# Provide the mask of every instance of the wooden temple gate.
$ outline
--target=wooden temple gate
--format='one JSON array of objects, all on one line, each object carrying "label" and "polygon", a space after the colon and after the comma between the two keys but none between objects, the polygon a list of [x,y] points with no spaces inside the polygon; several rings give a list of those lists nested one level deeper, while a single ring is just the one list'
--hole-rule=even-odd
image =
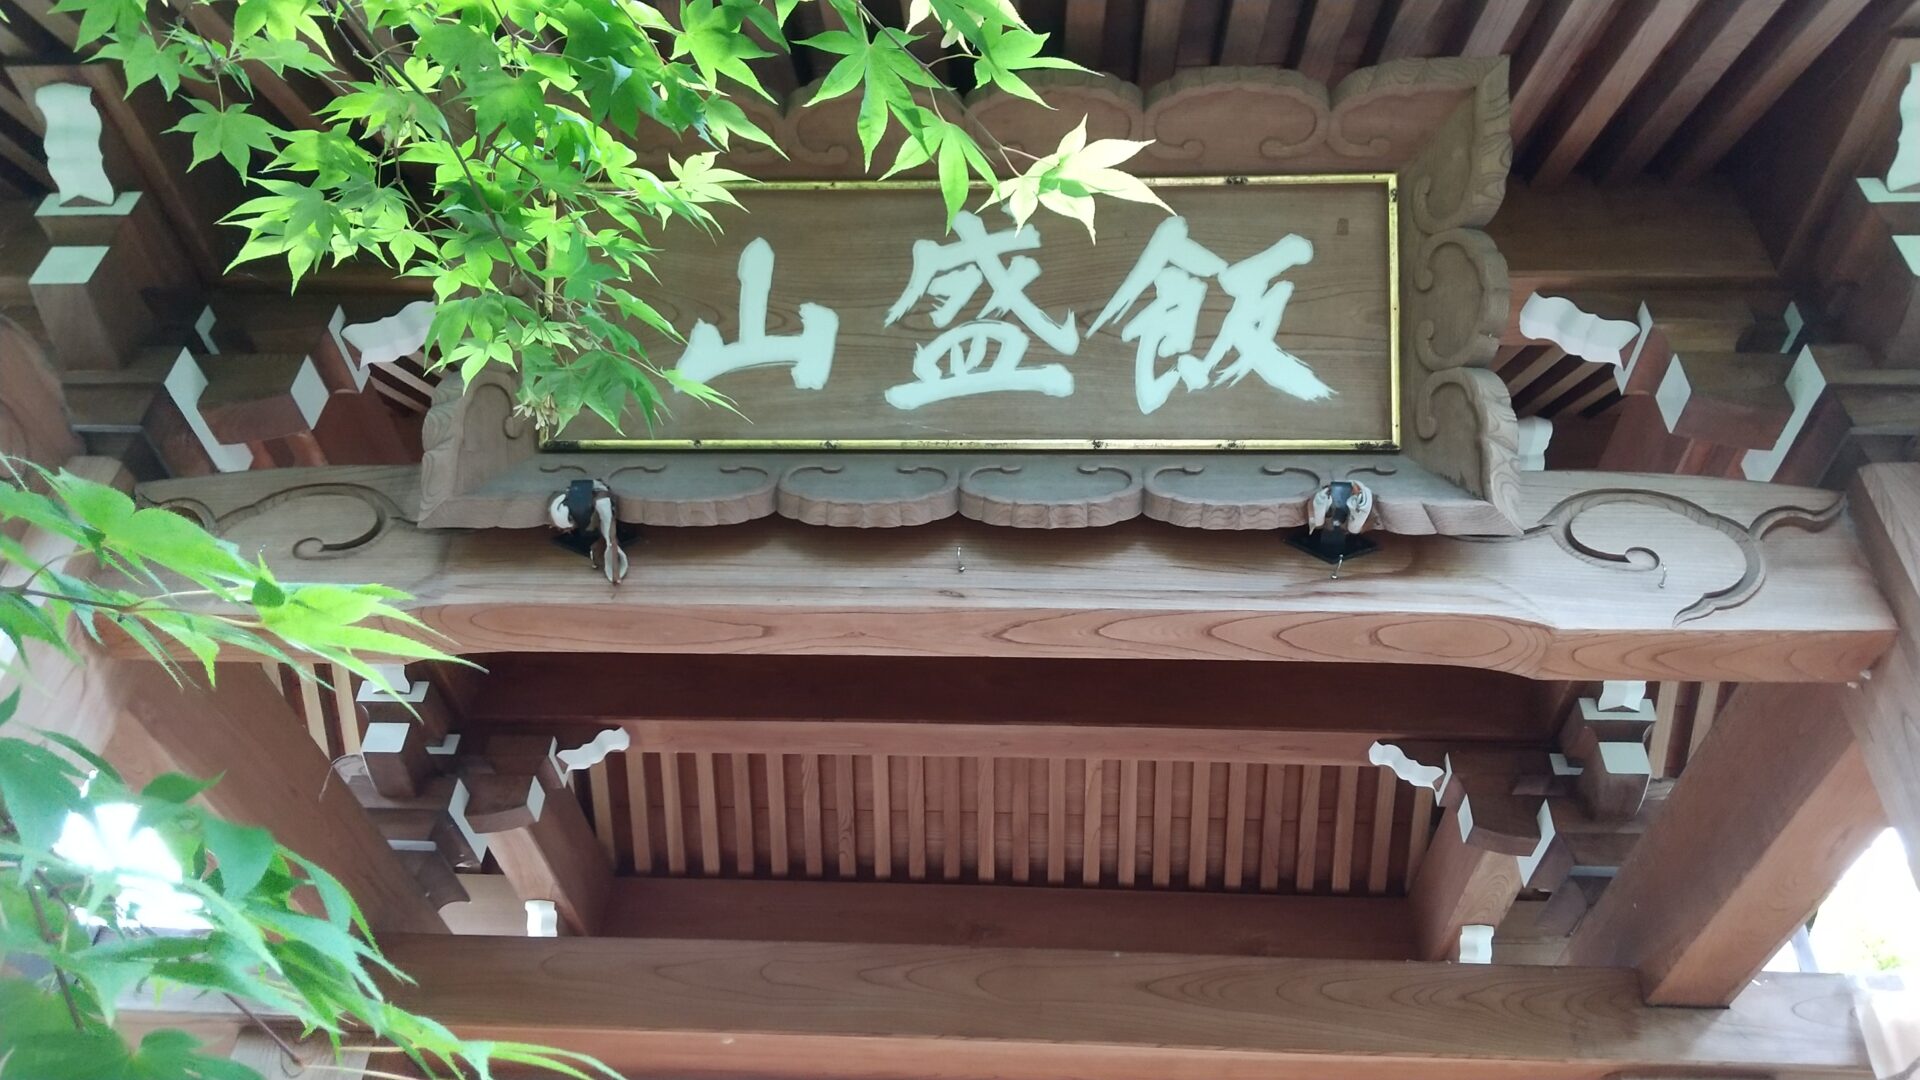
[{"label": "wooden temple gate", "polygon": [[[969,371],[891,372],[873,358],[946,329],[930,303],[899,317],[806,262],[841,259],[780,206],[898,206],[888,288],[909,272],[913,190],[809,192],[859,174],[848,102],[760,110],[788,153],[733,160],[788,187],[763,193],[772,283],[751,326],[754,231],[731,225],[725,248],[679,248],[669,307],[715,334],[705,362],[769,435],[691,411],[660,439],[629,442],[586,424],[544,440],[512,410],[511,381],[430,373],[416,295],[360,269],[323,274],[291,300],[223,267],[233,239],[212,228],[224,192],[185,183],[159,104],[59,55],[74,27],[45,3],[0,0],[20,29],[1,34],[0,205],[0,446],[130,486],[307,581],[378,581],[411,591],[410,611],[477,667],[415,665],[405,704],[332,674],[225,662],[217,688],[180,692],[129,642],[44,676],[40,709],[138,776],[168,768],[227,776],[205,798],[325,864],[355,891],[391,957],[419,981],[398,998],[464,1033],[586,1050],[631,1075],[809,1077],[1863,1077],[1901,1069],[1868,1049],[1896,1003],[1837,975],[1755,975],[1886,823],[1920,845],[1920,491],[1908,186],[1891,181],[1920,5],[1874,0],[1420,3],[1072,2],[1045,12],[1069,54],[1110,73],[1044,84],[1053,113],[1003,94],[975,94],[973,116],[1010,145],[1047,149],[1084,114],[1094,136],[1156,139],[1140,167],[1208,244],[1284,221],[1313,243],[1290,302],[1299,355],[1341,410],[1243,405],[1275,368],[1202,417],[1195,380],[1150,399],[1117,330],[1088,329],[1162,219],[1115,216],[1113,241],[1040,262],[1091,292],[1045,293],[1056,360],[1006,408],[942,407],[925,385]],[[539,533],[570,481],[599,481],[632,536],[620,585]],[[104,119],[100,161],[126,199],[66,201],[32,153],[64,123],[62,85]],[[832,303],[842,335],[831,389],[718,343],[806,333],[807,306]],[[1359,483],[1367,508],[1347,520],[1374,551],[1331,566],[1289,546]],[[152,1019],[239,1026],[189,1002]],[[797,104],[812,58],[785,72]]]}]

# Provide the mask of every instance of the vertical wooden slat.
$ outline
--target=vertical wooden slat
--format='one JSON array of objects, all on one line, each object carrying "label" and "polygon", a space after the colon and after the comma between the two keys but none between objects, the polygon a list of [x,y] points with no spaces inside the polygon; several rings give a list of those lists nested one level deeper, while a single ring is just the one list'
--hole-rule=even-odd
[{"label": "vertical wooden slat", "polygon": [[834,756],[835,774],[836,827],[838,847],[838,872],[841,877],[851,879],[857,875],[856,807],[853,757],[847,754],[839,754]]},{"label": "vertical wooden slat", "polygon": [[1286,765],[1270,764],[1264,768],[1260,861],[1258,875],[1258,888],[1264,891],[1277,890],[1281,877],[1281,858],[1284,823],[1284,802],[1286,795]]},{"label": "vertical wooden slat", "polygon": [[1356,0],[1313,0],[1296,69],[1319,84],[1329,82],[1339,58],[1340,45],[1358,5]]},{"label": "vertical wooden slat", "polygon": [[1707,2],[1630,100],[1595,153],[1605,181],[1617,184],[1635,179],[1765,27],[1785,0],[1715,0]]},{"label": "vertical wooden slat", "polygon": [[818,878],[824,875],[823,820],[820,766],[819,755],[812,753],[800,754],[801,772],[803,849],[804,871],[809,878]]},{"label": "vertical wooden slat", "polygon": [[947,881],[957,881],[961,878],[963,853],[962,792],[961,762],[958,756],[948,756],[941,760],[943,776],[942,787],[942,830],[944,841],[943,860],[944,876]]},{"label": "vertical wooden slat", "polygon": [[1189,811],[1187,883],[1190,888],[1203,888],[1208,878],[1208,844],[1210,825],[1211,776],[1212,770],[1211,763],[1202,761],[1192,764]]},{"label": "vertical wooden slat", "polygon": [[977,841],[976,875],[980,882],[989,883],[995,880],[997,859],[996,846],[996,817],[997,803],[995,790],[994,757],[984,756],[978,760],[976,821]]},{"label": "vertical wooden slat", "polygon": [[1723,683],[1715,682],[1703,682],[1698,684],[1688,752],[1689,760],[1698,753],[1708,736],[1718,712]]},{"label": "vertical wooden slat", "polygon": [[1048,884],[1061,885],[1065,881],[1066,852],[1067,760],[1056,758],[1048,760],[1048,814],[1046,871]]},{"label": "vertical wooden slat", "polygon": [[920,756],[905,757],[907,772],[906,794],[908,827],[908,878],[913,881],[925,880],[927,857],[927,840],[925,823],[926,796],[925,759]]},{"label": "vertical wooden slat", "polygon": [[1102,788],[1104,763],[1098,759],[1087,759],[1085,767],[1085,780],[1083,790],[1083,812],[1081,881],[1086,885],[1099,885],[1102,874],[1101,842],[1103,822],[1102,806],[1103,792]]},{"label": "vertical wooden slat", "polygon": [[1619,6],[1582,0],[1547,0],[1515,58],[1510,125],[1516,156],[1535,126],[1544,116],[1578,66],[1578,62],[1605,27]]},{"label": "vertical wooden slat", "polygon": [[1312,892],[1317,880],[1317,856],[1321,801],[1320,792],[1322,767],[1308,764],[1303,769],[1300,793],[1296,859],[1294,883],[1297,892]]},{"label": "vertical wooden slat", "polygon": [[687,869],[686,839],[684,825],[684,804],[682,799],[678,753],[667,752],[660,754],[663,821],[667,851],[668,873],[676,875],[685,874]]},{"label": "vertical wooden slat", "polygon": [[331,665],[330,682],[335,704],[343,746],[343,753],[350,756],[362,753],[361,711],[356,698],[355,681],[352,672],[339,665]]},{"label": "vertical wooden slat", "polygon": [[1102,47],[1106,22],[1106,0],[1066,0],[1063,50],[1067,58],[1086,67],[1099,69],[1102,62]]},{"label": "vertical wooden slat", "polygon": [[1677,682],[1658,682],[1654,689],[1655,720],[1650,736],[1648,751],[1652,778],[1657,779],[1665,778],[1669,773],[1677,715],[1677,702],[1681,685]]},{"label": "vertical wooden slat", "polygon": [[1384,768],[1376,771],[1377,788],[1373,814],[1373,828],[1368,879],[1368,891],[1379,895],[1387,890],[1398,779],[1392,771]]},{"label": "vertical wooden slat", "polygon": [[647,875],[653,871],[654,859],[651,832],[651,814],[648,785],[645,773],[646,755],[636,746],[623,753],[628,785],[629,803],[629,819],[634,873]]},{"label": "vertical wooden slat", "polygon": [[874,846],[874,874],[877,880],[890,880],[893,868],[891,771],[889,755],[873,755],[871,759],[873,779]]},{"label": "vertical wooden slat", "polygon": [[1031,844],[1030,823],[1032,794],[1030,786],[1031,760],[1023,758],[1011,760],[1010,777],[1010,797],[1012,801],[1010,871],[1013,882],[1023,883],[1029,880],[1031,873]]},{"label": "vertical wooden slat", "polygon": [[1425,855],[1432,829],[1432,814],[1434,795],[1431,789],[1417,786],[1414,790],[1404,888],[1411,890]]},{"label": "vertical wooden slat", "polygon": [[732,780],[733,813],[735,825],[735,872],[744,877],[755,874],[756,857],[754,839],[754,823],[750,759],[746,753],[729,754]]},{"label": "vertical wooden slat", "polygon": [[1166,761],[1154,761],[1153,765],[1154,777],[1152,858],[1152,884],[1156,887],[1168,887],[1171,880],[1173,773],[1174,763]]},{"label": "vertical wooden slat", "polygon": [[1120,886],[1132,886],[1135,880],[1138,864],[1138,806],[1140,761],[1131,759],[1120,762],[1119,796],[1118,800],[1116,881]]},{"label": "vertical wooden slat", "polygon": [[1479,0],[1474,4],[1475,14],[1467,38],[1461,50],[1461,56],[1468,58],[1492,57],[1509,51],[1509,46],[1515,32],[1534,0]]},{"label": "vertical wooden slat", "polygon": [[770,753],[766,755],[767,797],[769,812],[769,837],[770,873],[775,877],[786,877],[790,871],[791,860],[785,761],[785,754]]},{"label": "vertical wooden slat", "polygon": [[1141,29],[1137,83],[1144,92],[1173,75],[1186,0],[1146,0]]},{"label": "vertical wooden slat", "polygon": [[1377,61],[1381,63],[1401,58],[1430,56],[1435,52],[1439,18],[1447,4],[1447,0],[1398,0]]},{"label": "vertical wooden slat", "polygon": [[1228,764],[1228,782],[1224,839],[1225,845],[1222,870],[1222,886],[1230,890],[1240,889],[1242,884],[1246,821],[1248,805],[1248,765],[1243,762],[1233,762]]},{"label": "vertical wooden slat", "polygon": [[1248,65],[1258,62],[1258,51],[1273,0],[1227,0],[1224,27],[1220,42],[1219,61],[1221,65]]},{"label": "vertical wooden slat", "polygon": [[1592,51],[1564,95],[1565,102],[1544,138],[1549,145],[1531,181],[1536,188],[1548,188],[1563,183],[1661,57],[1702,0],[1654,0],[1650,3],[1625,6]]},{"label": "vertical wooden slat", "polygon": [[327,757],[331,760],[332,752],[327,732],[317,677],[317,665],[303,663],[296,665],[295,678],[300,698],[300,709],[310,737]]},{"label": "vertical wooden slat", "polygon": [[1351,885],[1358,803],[1358,766],[1341,766],[1338,771],[1331,871],[1330,875],[1332,892],[1343,893],[1350,891]]},{"label": "vertical wooden slat", "polygon": [[589,792],[593,814],[593,830],[599,845],[611,866],[617,866],[618,862],[616,828],[614,819],[610,781],[611,771],[605,758],[589,767],[588,774]]},{"label": "vertical wooden slat", "polygon": [[722,871],[723,854],[720,847],[719,822],[714,754],[706,752],[695,753],[697,791],[702,870],[706,876],[718,876]]}]

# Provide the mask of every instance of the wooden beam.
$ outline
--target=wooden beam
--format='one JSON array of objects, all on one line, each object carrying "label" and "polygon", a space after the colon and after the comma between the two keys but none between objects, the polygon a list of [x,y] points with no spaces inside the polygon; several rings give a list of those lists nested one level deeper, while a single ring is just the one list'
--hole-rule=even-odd
[{"label": "wooden beam", "polygon": [[[1558,723],[1532,706],[1532,682],[1497,672],[1441,667],[1387,668],[1371,674],[1367,694],[1356,699],[1345,686],[1345,665],[1200,665],[1156,659],[1054,659],[891,656],[633,656],[614,666],[590,655],[529,654],[491,655],[463,712],[467,724],[566,727],[659,720],[665,726],[629,729],[649,737],[708,736],[682,725],[706,721],[793,721],[792,736],[830,735],[818,752],[836,752],[868,722],[880,725],[873,733],[914,740],[919,753],[944,753],[948,738],[992,741],[995,731],[1017,725],[1023,746],[1036,737],[1067,739],[1078,726],[1116,727],[1115,739],[1137,739],[1145,755],[1190,760],[1178,744],[1185,738],[1211,739],[1216,747],[1286,754],[1319,745],[1331,764],[1351,762],[1354,744],[1364,761],[1366,738],[1540,743],[1550,740]],[[701,747],[724,750],[722,742],[702,741]]]},{"label": "wooden beam", "polygon": [[611,869],[571,789],[544,784],[537,775],[486,772],[466,779],[471,795],[465,816],[476,833],[486,836],[494,857],[522,900],[551,900],[569,933],[581,936],[597,934],[612,886]]},{"label": "wooden beam", "polygon": [[652,878],[618,880],[613,886],[602,934],[613,937],[988,946],[1282,957],[1403,960],[1416,958],[1406,900],[1393,897],[1324,897],[1114,889],[1051,889],[976,885]]},{"label": "wooden beam", "polygon": [[1578,166],[1599,135],[1649,73],[1702,0],[1643,0],[1622,6],[1565,94],[1566,104],[1550,127],[1546,147],[1532,176],[1533,185],[1547,190],[1562,183]]},{"label": "wooden beam", "polygon": [[1525,144],[1535,125],[1543,119],[1582,59],[1616,12],[1617,5],[1592,3],[1585,0],[1546,0],[1514,60],[1514,86],[1512,94],[1511,134],[1516,148]]},{"label": "wooden beam", "polygon": [[1863,546],[1902,627],[1898,641],[1868,676],[1841,695],[1841,708],[1863,750],[1867,766],[1892,824],[1900,830],[1916,880],[1920,880],[1920,466],[1909,464],[1873,464],[1859,469],[1850,490]]},{"label": "wooden beam", "polygon": [[1296,68],[1314,82],[1326,84],[1331,81],[1338,63],[1340,44],[1359,5],[1351,0],[1314,0],[1311,6]]},{"label": "wooden beam", "polygon": [[1468,58],[1490,57],[1510,52],[1515,34],[1532,5],[1532,0],[1477,0],[1471,6],[1474,10],[1472,23],[1460,51],[1461,56]]},{"label": "wooden beam", "polygon": [[1608,889],[1578,928],[1566,952],[1569,964],[1632,967],[1640,971],[1650,1004],[1706,1006],[1728,1005],[1813,910],[1886,822],[1859,746],[1837,707],[1846,690],[1835,686],[1748,684],[1737,688],[1714,725],[1714,735],[1688,764],[1659,817],[1640,838]]},{"label": "wooden beam", "polygon": [[589,1053],[629,1076],[724,1075],[740,1077],[875,1078],[908,1075],[940,1080],[993,1076],[1021,1080],[1095,1075],[1112,1080],[1216,1080],[1234,1078],[1377,1080],[1414,1074],[1432,1080],[1596,1080],[1613,1074],[1655,1071],[1863,1078],[1873,1075],[1851,1014],[1849,982],[1837,976],[1780,976],[1756,987],[1726,1012],[1641,1007],[1633,973],[1621,971],[920,946],[590,939],[473,939],[392,935],[382,942],[389,957],[419,983],[392,991],[396,1004],[434,1017],[464,1037],[534,1041]]},{"label": "wooden beam", "polygon": [[[694,529],[653,532],[630,588],[609,589],[577,560],[535,537],[504,530],[418,531],[396,510],[416,498],[410,469],[277,470],[147,485],[142,491],[163,505],[180,498],[228,521],[225,534],[305,580],[379,580],[415,594],[405,605],[458,653],[517,651],[807,653],[1326,661],[1457,665],[1551,679],[1846,680],[1873,663],[1891,642],[1895,626],[1846,529],[1821,526],[1840,514],[1834,492],[1699,478],[1552,472],[1520,474],[1517,498],[1529,535],[1495,543],[1445,537],[1385,538],[1385,552],[1329,582],[1323,567],[1258,534],[1172,530],[1143,521],[1094,530],[1008,530],[955,519],[902,530],[839,531],[765,519],[716,534]],[[1657,552],[1663,573],[1649,574],[1627,560],[1587,559],[1562,542],[1578,517],[1582,545]],[[341,538],[324,559],[305,558],[314,536]],[[232,512],[298,489],[266,515]],[[953,569],[956,546],[968,552],[964,579]]]},{"label": "wooden beam", "polygon": [[1414,925],[1418,958],[1429,960],[1456,960],[1461,930],[1471,925],[1499,926],[1523,885],[1518,857],[1470,845],[1462,835],[1458,805],[1447,810],[1423,859],[1408,898]]},{"label": "wooden beam", "polygon": [[1451,13],[1448,0],[1397,0],[1377,60],[1382,63],[1401,58],[1434,56],[1440,48],[1437,38],[1446,20],[1442,17]]},{"label": "wooden beam", "polygon": [[1668,176],[1677,183],[1692,183],[1707,174],[1815,60],[1868,5],[1869,0],[1824,0],[1789,7],[1782,19],[1772,21],[1739,62],[1713,90],[1674,139]]},{"label": "wooden beam", "polygon": [[1658,63],[1621,112],[1610,137],[1602,141],[1596,155],[1599,173],[1609,184],[1621,184],[1638,176],[1782,6],[1785,0],[1717,0],[1704,6],[1668,54]]}]

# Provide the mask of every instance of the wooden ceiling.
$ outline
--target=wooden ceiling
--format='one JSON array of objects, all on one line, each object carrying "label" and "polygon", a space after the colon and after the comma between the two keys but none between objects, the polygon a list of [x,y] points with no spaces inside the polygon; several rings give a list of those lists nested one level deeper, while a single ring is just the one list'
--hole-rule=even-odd
[{"label": "wooden ceiling", "polygon": [[[1515,174],[1548,187],[1580,173],[1612,185],[1652,176],[1684,183],[1712,171],[1792,85],[1829,52],[1845,52],[1849,34],[1866,39],[1912,25],[1911,0],[1019,0],[1024,14],[1060,54],[1149,89],[1184,69],[1216,64],[1291,67],[1332,86],[1354,69],[1402,58],[1511,55]],[[40,121],[17,85],[0,78],[0,198],[38,194],[49,187],[39,142]],[[44,0],[0,0],[0,65],[60,61],[70,54],[74,23]],[[827,58],[802,46],[792,58],[760,62],[761,77],[776,91],[790,90],[822,75]],[[796,8],[791,36],[799,39],[825,28],[824,4]],[[875,0],[880,17],[898,24],[905,0]]]}]

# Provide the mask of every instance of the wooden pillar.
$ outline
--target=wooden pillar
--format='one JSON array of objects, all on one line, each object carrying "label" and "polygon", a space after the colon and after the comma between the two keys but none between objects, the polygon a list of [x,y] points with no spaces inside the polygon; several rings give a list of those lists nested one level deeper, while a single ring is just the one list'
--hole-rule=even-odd
[{"label": "wooden pillar", "polygon": [[1844,686],[1743,683],[1724,707],[1709,738],[1679,780],[1659,817],[1638,842],[1569,943],[1566,964],[1636,968],[1650,1005],[1723,1006],[1729,1004],[1812,911],[1885,822],[1859,745],[1841,714]]},{"label": "wooden pillar", "polygon": [[1920,465],[1906,463],[1863,466],[1857,473],[1850,491],[1850,504],[1864,550],[1901,628],[1893,647],[1855,686],[1839,694],[1840,705],[1862,749],[1866,764],[1891,823],[1899,829],[1916,877],[1920,881]]}]

